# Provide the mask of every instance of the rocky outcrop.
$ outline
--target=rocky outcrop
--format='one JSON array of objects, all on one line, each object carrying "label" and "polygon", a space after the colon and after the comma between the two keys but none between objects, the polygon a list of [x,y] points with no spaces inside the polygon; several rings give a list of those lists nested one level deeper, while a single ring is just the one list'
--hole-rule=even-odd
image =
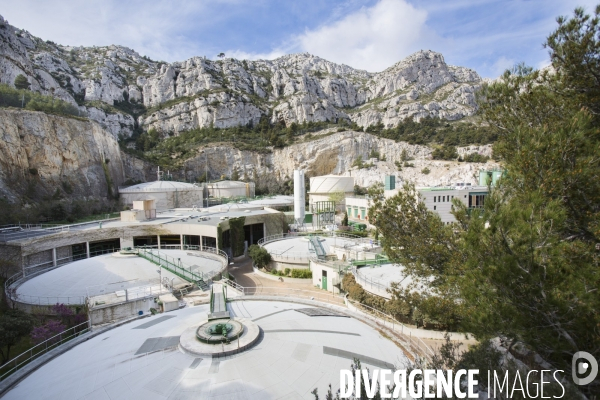
[{"label": "rocky outcrop", "polygon": [[[442,55],[431,51],[419,51],[380,73],[373,73],[334,63],[306,53],[288,55],[272,60],[255,61],[228,59],[213,61],[200,56],[173,63],[154,62],[130,49],[115,45],[100,47],[69,47],[42,40],[2,20],[0,24],[0,82],[12,85],[16,76],[20,74],[27,76],[33,90],[62,99],[80,107],[92,119],[100,123],[116,137],[130,137],[135,127],[134,117],[142,129],[156,128],[165,136],[200,127],[228,127],[257,123],[261,117],[269,117],[272,123],[282,122],[286,124],[316,121],[352,121],[364,127],[378,123],[391,128],[404,119],[432,116],[454,121],[476,112],[475,93],[483,82],[477,73],[469,69],[447,65]],[[130,104],[143,105],[148,111],[130,112]],[[98,106],[98,102],[124,110],[120,115],[113,110]]]},{"label": "rocky outcrop", "polygon": [[0,109],[0,195],[13,202],[24,196],[34,200],[39,200],[50,197],[91,198],[103,198],[116,196],[118,186],[123,184],[127,179],[143,181],[151,178],[149,165],[141,161],[122,154],[113,135],[105,130],[96,122],[49,115],[39,112]]},{"label": "rocky outcrop", "polygon": [[[351,131],[336,133],[324,131],[322,138],[290,146],[283,149],[275,149],[269,155],[243,151],[224,145],[199,149],[199,155],[186,161],[183,168],[188,180],[203,174],[207,169],[212,180],[222,176],[231,176],[236,169],[240,177],[268,176],[279,181],[291,179],[294,169],[304,169],[308,176],[335,174],[354,176],[356,184],[367,187],[376,182],[383,182],[383,175],[390,174],[399,177],[399,182],[406,181],[421,186],[431,186],[444,185],[460,182],[470,182],[474,184],[479,170],[499,167],[495,162],[481,163],[465,163],[453,161],[431,160],[432,148],[379,138],[368,133]],[[458,148],[459,154],[464,155],[477,152],[483,155],[490,155],[491,146],[471,146],[467,148]],[[410,159],[408,163],[413,166],[398,168],[397,163],[404,164],[403,153]],[[378,152],[383,161],[368,159],[372,151]],[[360,168],[352,165],[360,157],[368,167]],[[430,171],[424,174],[426,168]]]}]

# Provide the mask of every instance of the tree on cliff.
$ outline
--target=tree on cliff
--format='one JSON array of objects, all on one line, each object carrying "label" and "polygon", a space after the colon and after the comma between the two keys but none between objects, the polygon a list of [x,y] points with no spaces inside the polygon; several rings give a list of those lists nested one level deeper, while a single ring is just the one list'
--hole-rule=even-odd
[{"label": "tree on cliff", "polygon": [[[593,16],[585,15],[582,9],[577,9],[572,19],[558,18],[559,27],[547,39],[554,72],[534,71],[521,65],[505,73],[500,81],[483,87],[479,102],[483,118],[498,131],[499,139],[494,148],[494,155],[505,162],[506,174],[487,196],[484,209],[468,209],[458,201],[452,204],[458,224],[446,225],[414,198],[419,194],[412,186],[386,202],[381,195],[373,197],[375,204],[370,210],[370,220],[376,222],[383,235],[385,251],[416,278],[427,279],[435,293],[452,300],[461,308],[462,328],[480,338],[501,337],[512,343],[520,342],[528,349],[540,355],[555,368],[571,374],[573,353],[585,350],[600,359],[600,296],[599,251],[595,249],[600,240],[600,159],[597,154],[600,144],[600,5]],[[600,378],[580,389],[586,394],[599,393]]]},{"label": "tree on cliff", "polygon": [[30,88],[30,84],[25,76],[21,74],[20,74],[15,78],[14,83],[15,88],[28,90]]}]

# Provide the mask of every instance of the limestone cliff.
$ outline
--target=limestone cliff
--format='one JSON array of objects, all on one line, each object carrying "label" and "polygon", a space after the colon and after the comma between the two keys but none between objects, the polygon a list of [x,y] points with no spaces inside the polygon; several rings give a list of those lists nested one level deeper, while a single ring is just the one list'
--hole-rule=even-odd
[{"label": "limestone cliff", "polygon": [[307,121],[352,121],[363,127],[380,123],[390,128],[406,118],[434,116],[454,121],[475,114],[476,108],[474,94],[483,82],[478,74],[470,69],[447,65],[442,55],[431,51],[420,51],[377,74],[334,63],[309,54],[291,54],[272,60],[246,60],[226,59],[214,61],[203,57],[194,57],[182,62],[169,63],[152,61],[127,48],[115,45],[100,47],[70,47],[43,40],[9,24],[0,17],[0,82],[12,85],[16,76],[22,74],[28,78],[32,90],[57,97],[76,105],[115,136],[129,137],[138,124],[144,131],[154,127],[165,136],[204,126],[227,127],[258,123],[261,117],[269,117],[272,123],[282,122],[287,125]]},{"label": "limestone cliff", "polygon": [[0,189],[0,196],[14,202],[24,196],[34,200],[40,200],[54,196],[76,198],[104,198],[118,195],[117,188],[127,179],[144,181],[151,178],[148,164],[121,153],[117,142],[111,133],[103,129],[97,122],[50,115],[40,112],[0,109]]},{"label": "limestone cliff", "polygon": [[[429,186],[442,185],[459,182],[470,182],[474,184],[479,170],[499,167],[495,162],[481,163],[465,163],[453,161],[440,161],[431,159],[432,148],[426,146],[412,145],[387,139],[383,139],[364,132],[334,132],[322,131],[323,137],[303,143],[299,143],[282,149],[274,149],[272,153],[262,154],[239,150],[226,145],[214,146],[199,149],[197,156],[187,160],[183,168],[188,178],[202,174],[207,169],[212,180],[221,176],[231,176],[236,169],[240,177],[274,179],[280,182],[292,178],[294,169],[304,169],[309,177],[330,174],[354,175],[356,184],[366,187],[376,182],[381,182],[385,174],[395,175],[402,181],[409,181],[421,186]],[[487,156],[491,156],[491,145],[458,148],[459,154],[477,153]],[[371,164],[369,157],[372,151],[378,152],[384,161],[373,161],[372,166],[360,169],[351,165],[360,156],[367,165]],[[399,170],[395,162],[403,163],[402,156],[404,149],[413,166]],[[429,173],[422,172],[425,168],[429,169]]]}]

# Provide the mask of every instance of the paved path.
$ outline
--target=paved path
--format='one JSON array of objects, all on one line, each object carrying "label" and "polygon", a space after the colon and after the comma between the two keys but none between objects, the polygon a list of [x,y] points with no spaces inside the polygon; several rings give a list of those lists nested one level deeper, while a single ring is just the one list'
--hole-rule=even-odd
[{"label": "paved path", "polygon": [[335,304],[344,304],[343,298],[321,289],[314,286],[311,281],[306,283],[286,282],[286,278],[283,276],[283,282],[270,280],[260,276],[253,271],[251,258],[244,259],[246,260],[235,261],[235,264],[229,266],[229,273],[235,277],[236,283],[243,287],[247,288],[245,294],[249,295],[268,294],[276,294],[286,296],[294,296],[304,298],[311,298]]}]

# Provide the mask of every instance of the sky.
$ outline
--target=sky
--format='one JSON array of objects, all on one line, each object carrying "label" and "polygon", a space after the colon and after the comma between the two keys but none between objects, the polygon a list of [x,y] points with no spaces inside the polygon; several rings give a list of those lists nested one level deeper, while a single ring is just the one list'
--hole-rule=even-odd
[{"label": "sky", "polygon": [[290,53],[308,52],[327,60],[378,73],[420,49],[441,52],[448,64],[472,68],[483,77],[494,78],[520,61],[537,69],[549,65],[548,51],[542,47],[545,39],[557,27],[556,16],[570,16],[579,5],[591,14],[600,0],[274,0],[13,0],[0,0],[0,13],[11,25],[27,30],[33,35],[65,45],[100,46],[115,44],[126,46],[155,60],[182,61],[194,56],[213,58],[222,52],[228,57],[247,59],[271,59]]}]

